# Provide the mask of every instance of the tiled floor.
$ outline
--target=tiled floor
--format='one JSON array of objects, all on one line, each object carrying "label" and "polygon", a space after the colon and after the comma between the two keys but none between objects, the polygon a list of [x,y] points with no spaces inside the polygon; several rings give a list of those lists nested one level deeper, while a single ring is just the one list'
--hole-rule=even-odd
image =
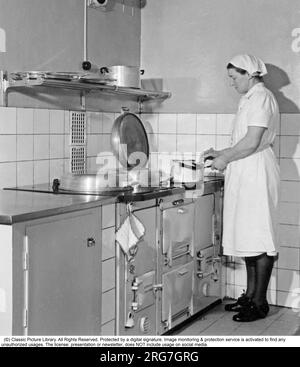
[{"label": "tiled floor", "polygon": [[191,323],[186,325],[182,328],[174,333],[173,335],[185,336],[190,335],[271,335],[300,335],[300,310],[274,306],[270,306],[270,311],[267,317],[253,322],[245,323],[236,322],[231,319],[234,313],[224,311],[224,304],[233,302],[231,301],[223,301],[223,303],[217,306],[200,317]]}]

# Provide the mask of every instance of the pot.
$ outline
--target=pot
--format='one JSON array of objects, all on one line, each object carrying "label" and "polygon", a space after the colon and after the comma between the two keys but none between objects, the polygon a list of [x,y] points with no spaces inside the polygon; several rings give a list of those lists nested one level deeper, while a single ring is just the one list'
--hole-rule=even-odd
[{"label": "pot", "polygon": [[172,173],[173,179],[175,184],[191,185],[192,186],[198,182],[202,182],[204,177],[204,162],[195,163],[195,160],[173,160]]},{"label": "pot", "polygon": [[140,76],[144,74],[144,70],[140,70],[139,67],[132,66],[116,65],[117,66],[101,67],[100,72],[103,76],[103,77],[115,80],[112,84],[119,86],[119,87],[140,88],[141,86]]}]

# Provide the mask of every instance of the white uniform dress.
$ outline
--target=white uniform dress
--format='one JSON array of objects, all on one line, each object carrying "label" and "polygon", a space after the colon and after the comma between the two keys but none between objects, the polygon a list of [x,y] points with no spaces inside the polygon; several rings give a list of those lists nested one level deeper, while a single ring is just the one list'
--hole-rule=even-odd
[{"label": "white uniform dress", "polygon": [[266,127],[260,145],[255,153],[247,157],[228,164],[225,175],[224,211],[223,232],[223,249],[225,255],[242,257],[255,256],[265,253],[271,256],[277,255],[276,243],[277,210],[279,191],[279,167],[272,146],[276,135],[275,130],[279,120],[279,111],[277,103],[271,91],[266,88],[263,83],[257,83],[241,98],[234,122],[232,136],[232,145],[234,145],[246,135],[248,126]]}]

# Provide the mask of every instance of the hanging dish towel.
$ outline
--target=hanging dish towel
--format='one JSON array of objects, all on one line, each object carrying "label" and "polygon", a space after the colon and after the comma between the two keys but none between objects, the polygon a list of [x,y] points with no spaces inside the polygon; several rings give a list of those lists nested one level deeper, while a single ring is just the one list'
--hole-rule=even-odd
[{"label": "hanging dish towel", "polygon": [[119,228],[116,233],[116,240],[129,260],[133,258],[137,250],[137,245],[145,233],[145,227],[138,218],[131,213],[129,214]]}]

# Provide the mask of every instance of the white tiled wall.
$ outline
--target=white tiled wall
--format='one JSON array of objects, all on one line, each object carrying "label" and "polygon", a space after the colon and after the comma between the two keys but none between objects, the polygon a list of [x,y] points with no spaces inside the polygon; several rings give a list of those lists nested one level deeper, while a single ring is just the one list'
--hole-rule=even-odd
[{"label": "white tiled wall", "polygon": [[[0,187],[41,183],[49,182],[54,178],[69,170],[69,111],[14,108],[0,108]],[[279,235],[280,253],[279,258],[275,265],[269,290],[270,301],[282,305],[293,307],[300,292],[300,142],[300,114],[282,114],[275,145],[274,150],[279,160],[281,169],[281,193]],[[230,114],[161,114],[155,113],[141,115],[149,140],[151,152],[165,152],[169,153],[180,152],[200,152],[211,147],[218,149],[226,148],[230,143],[230,137],[234,115]],[[118,113],[107,113],[87,112],[87,168],[93,171],[97,169],[96,159],[99,152],[111,152],[110,141],[111,130]],[[242,261],[233,261],[227,265],[226,290],[228,296],[237,297],[242,289],[246,287],[245,269]],[[157,154],[151,158],[153,165],[157,164]]]},{"label": "white tiled wall", "polygon": [[60,175],[64,172],[65,166],[65,160],[68,160],[67,149],[64,148],[67,141],[65,127],[66,119],[69,115],[65,111],[57,110],[51,110],[16,108],[0,108],[0,188],[4,187],[29,185],[48,182],[52,178]]}]

